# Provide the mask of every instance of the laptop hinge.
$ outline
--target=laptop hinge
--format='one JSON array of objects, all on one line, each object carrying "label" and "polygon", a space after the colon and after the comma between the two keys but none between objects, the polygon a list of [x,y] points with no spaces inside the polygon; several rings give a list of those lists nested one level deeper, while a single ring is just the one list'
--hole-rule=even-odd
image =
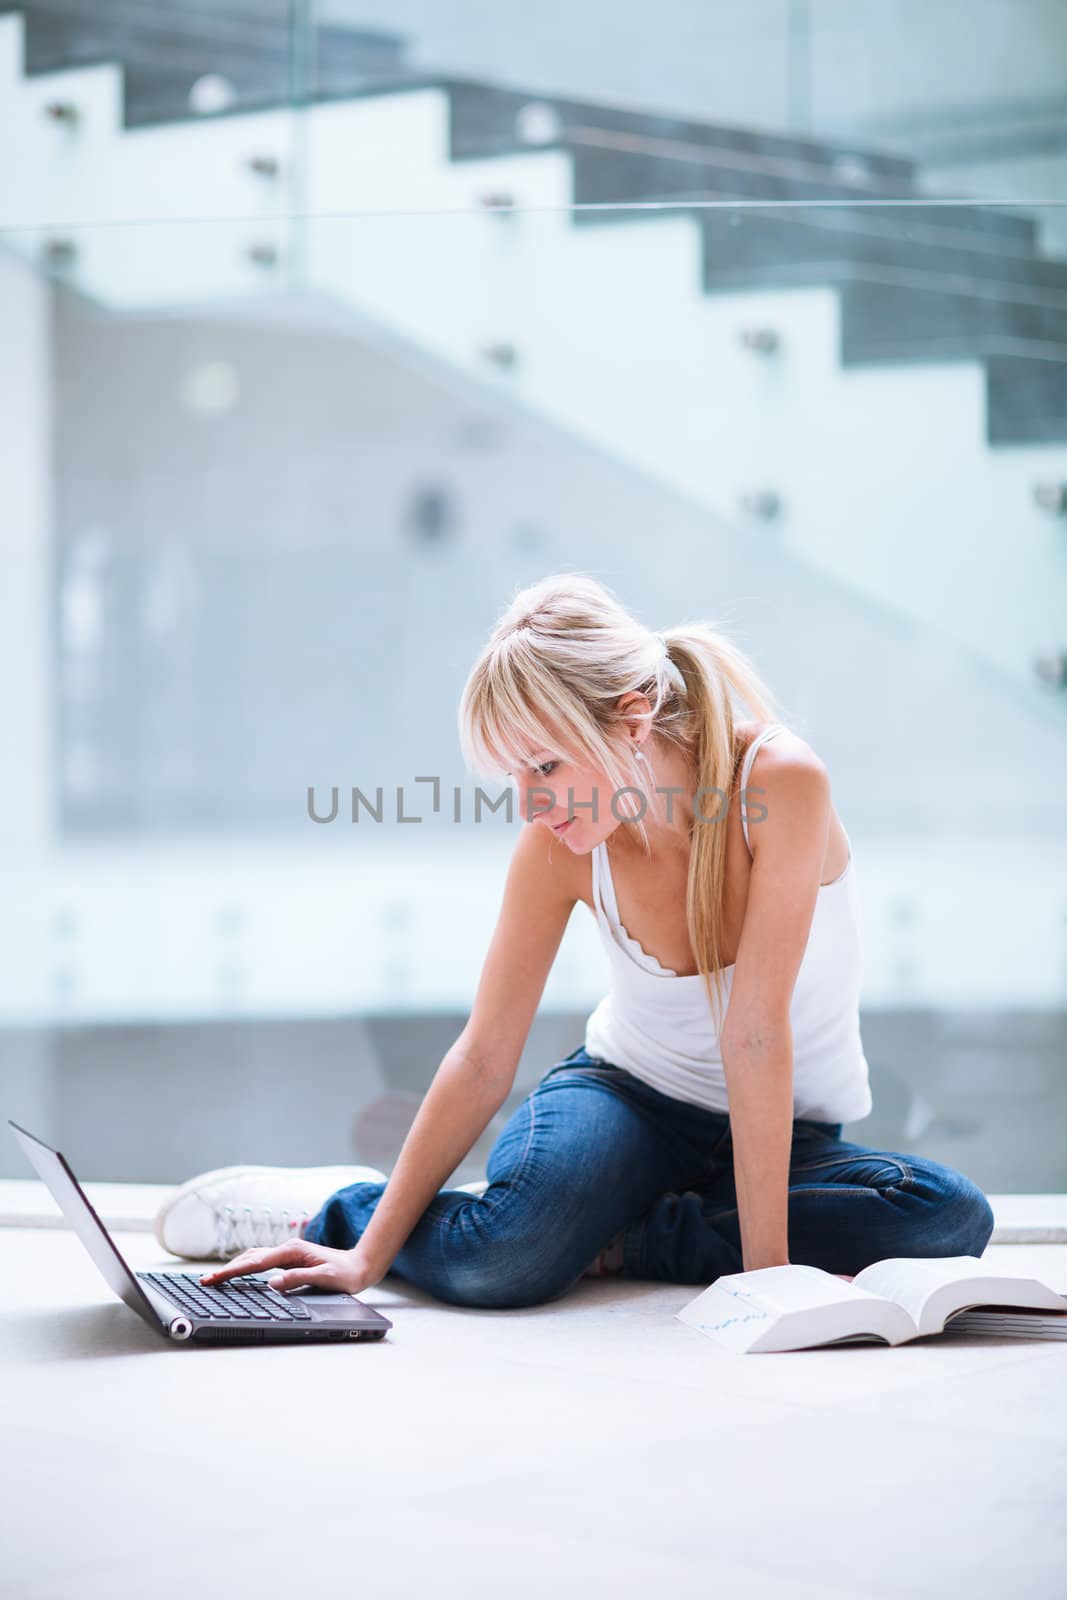
[{"label": "laptop hinge", "polygon": [[155,1286],[145,1281],[141,1274],[135,1274],[139,1286],[156,1314],[163,1332],[179,1342],[186,1340],[192,1336],[195,1325],[189,1317],[157,1290]]}]

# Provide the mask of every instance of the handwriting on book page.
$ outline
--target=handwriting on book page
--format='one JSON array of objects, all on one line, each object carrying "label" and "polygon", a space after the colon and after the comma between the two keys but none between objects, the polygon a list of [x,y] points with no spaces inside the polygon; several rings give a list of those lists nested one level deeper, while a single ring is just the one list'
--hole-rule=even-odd
[{"label": "handwriting on book page", "polygon": [[737,1310],[714,1321],[702,1319],[695,1323],[699,1330],[709,1333],[721,1332],[727,1329],[749,1323],[771,1320],[768,1310],[744,1290],[721,1280],[709,1292],[709,1297],[719,1298],[727,1297],[737,1304]]},{"label": "handwriting on book page", "polygon": [[695,1325],[702,1331],[711,1332],[722,1331],[733,1326],[752,1322],[769,1320],[767,1311],[753,1311],[745,1314],[737,1314],[715,1322],[701,1321]]}]

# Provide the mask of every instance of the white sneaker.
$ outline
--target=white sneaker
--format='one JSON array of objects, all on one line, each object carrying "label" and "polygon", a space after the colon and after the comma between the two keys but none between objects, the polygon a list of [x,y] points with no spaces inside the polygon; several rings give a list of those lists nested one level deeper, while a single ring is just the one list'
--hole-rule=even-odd
[{"label": "white sneaker", "polygon": [[245,1249],[279,1244],[301,1235],[303,1226],[336,1190],[360,1182],[387,1182],[385,1173],[368,1166],[286,1168],[262,1166],[236,1166],[203,1173],[180,1186],[160,1208],[154,1220],[154,1235],[162,1247],[170,1253],[195,1260],[228,1259]]}]

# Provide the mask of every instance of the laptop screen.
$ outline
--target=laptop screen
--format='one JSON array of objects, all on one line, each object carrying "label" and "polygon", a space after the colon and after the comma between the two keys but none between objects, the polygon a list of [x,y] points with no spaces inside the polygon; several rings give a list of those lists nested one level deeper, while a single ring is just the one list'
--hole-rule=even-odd
[{"label": "laptop screen", "polygon": [[160,1320],[62,1156],[14,1122],[9,1122],[28,1158],[54,1197],[67,1221],[79,1237],[114,1293],[154,1327],[159,1328]]}]

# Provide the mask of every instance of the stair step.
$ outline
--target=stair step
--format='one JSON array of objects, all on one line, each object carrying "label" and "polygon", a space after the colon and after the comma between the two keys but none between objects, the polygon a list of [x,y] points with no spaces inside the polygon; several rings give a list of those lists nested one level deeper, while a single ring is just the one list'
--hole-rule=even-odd
[{"label": "stair step", "polygon": [[[846,363],[978,359],[987,363],[989,443],[1060,441],[1067,431],[1067,263],[1035,255],[1036,221],[993,207],[943,205],[919,196],[921,208],[840,204],[775,209],[701,210],[705,288],[710,292],[772,286],[836,285],[841,293],[842,360]],[[577,205],[613,207],[635,200],[842,201],[913,193],[914,164],[889,153],[498,87],[456,78],[425,78],[404,72],[404,40],[392,33],[329,27],[314,31],[306,88],[315,99],[383,96],[429,84],[449,93],[452,156],[458,160],[559,147],[571,154]],[[125,64],[127,122],[188,118],[188,87],[204,71],[222,72],[234,84],[238,108],[285,103],[292,91],[288,0],[266,0],[256,13],[223,15],[176,0],[160,0],[148,10],[140,0],[113,0],[102,15],[95,0],[24,0],[27,68],[35,73],[117,56]],[[607,209],[577,212],[577,226],[598,226],[658,214]],[[547,112],[547,138],[524,139],[520,114],[536,102]]]},{"label": "stair step", "polygon": [[[19,5],[1,4],[0,11],[21,11],[25,19],[25,71],[30,75],[117,60],[125,67],[125,121],[128,126],[192,118],[187,94],[198,77],[215,73],[227,79],[234,89],[233,111],[278,107],[292,100],[296,86],[292,76],[293,45],[289,0],[262,0],[255,10],[241,12],[195,7],[172,0],[157,0],[149,7],[140,0],[109,0],[105,8],[96,0],[22,0]],[[402,36],[385,31],[319,24],[310,32],[305,91],[311,96],[361,90],[380,75],[395,79],[403,69],[406,44]]]},{"label": "stair step", "polygon": [[928,361],[1042,354],[1059,362],[1067,361],[1067,309],[983,294],[950,293],[859,282],[842,285],[842,360],[845,365],[879,360]]},{"label": "stair step", "polygon": [[574,167],[574,201],[580,205],[621,205],[631,202],[677,201],[689,199],[852,200],[869,194],[878,199],[912,193],[906,184],[886,184],[872,188],[835,178],[829,168],[794,159],[757,155],[727,147],[710,152],[697,146],[592,130],[569,141]]},{"label": "stair step", "polygon": [[987,436],[991,444],[1067,443],[1067,362],[1060,361],[994,356],[986,360]]},{"label": "stair step", "polygon": [[892,281],[888,272],[881,282],[873,269],[845,262],[783,261],[707,272],[705,286],[709,294],[777,288],[837,287],[842,297],[842,358],[847,364],[880,360],[927,361],[979,358],[1022,358],[1020,373],[1030,374],[1032,358],[1040,358],[1039,364],[1056,366],[1067,359],[1067,285],[1060,291],[990,280],[959,281],[929,273],[925,282]]},{"label": "stair step", "polygon": [[1062,306],[1029,303],[1022,288],[1005,284],[1003,297],[992,293],[993,285],[976,282],[970,292],[921,288],[862,280],[863,264],[783,261],[706,274],[709,293],[788,287],[802,288],[836,286],[841,294],[842,363],[847,366],[886,362],[930,363],[943,360],[982,360],[986,370],[986,437],[990,446],[1067,442],[1067,291]]},{"label": "stair step", "polygon": [[708,288],[741,282],[740,274],[766,269],[787,281],[794,270],[817,265],[831,282],[836,275],[845,280],[858,275],[854,269],[868,266],[900,273],[909,272],[977,285],[1003,284],[1007,290],[1067,292],[1067,261],[1002,249],[999,236],[989,231],[989,218],[997,216],[976,206],[938,209],[862,207],[800,208],[788,214],[722,210],[703,212],[700,219],[705,241],[705,281]]},{"label": "stair step", "polygon": [[861,163],[873,180],[908,186],[915,177],[915,164],[909,159],[878,150],[760,131],[549,95],[530,90],[504,88],[451,77],[446,82],[452,105],[452,155],[458,159],[530,148],[517,126],[517,115],[533,103],[551,108],[560,123],[558,137],[546,143],[569,144],[576,133],[590,129],[627,133],[688,144],[730,149],[755,156],[800,161],[829,170],[835,162]]}]

